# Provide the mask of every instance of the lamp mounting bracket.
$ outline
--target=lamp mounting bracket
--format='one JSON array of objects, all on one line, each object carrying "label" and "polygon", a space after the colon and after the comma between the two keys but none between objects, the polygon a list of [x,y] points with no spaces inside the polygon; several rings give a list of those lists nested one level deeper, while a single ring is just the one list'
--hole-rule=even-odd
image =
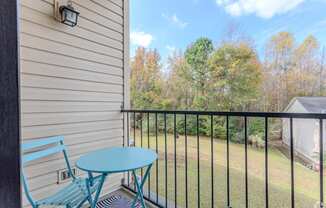
[{"label": "lamp mounting bracket", "polygon": [[54,17],[57,21],[61,22],[62,20],[61,14],[60,11],[60,7],[66,5],[71,4],[71,0],[53,0],[54,2]]}]

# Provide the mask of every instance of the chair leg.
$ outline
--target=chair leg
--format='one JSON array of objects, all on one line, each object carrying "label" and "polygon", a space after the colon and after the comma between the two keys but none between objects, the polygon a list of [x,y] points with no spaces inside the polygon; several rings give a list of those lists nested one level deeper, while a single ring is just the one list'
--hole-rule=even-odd
[{"label": "chair leg", "polygon": [[89,197],[87,198],[80,203],[76,208],[81,208],[84,203],[89,200]]},{"label": "chair leg", "polygon": [[85,180],[88,194],[88,196],[86,200],[86,201],[90,202],[89,203],[91,207],[93,203],[92,198],[92,194],[90,188],[90,186],[91,184],[89,179],[86,179],[86,182]]}]

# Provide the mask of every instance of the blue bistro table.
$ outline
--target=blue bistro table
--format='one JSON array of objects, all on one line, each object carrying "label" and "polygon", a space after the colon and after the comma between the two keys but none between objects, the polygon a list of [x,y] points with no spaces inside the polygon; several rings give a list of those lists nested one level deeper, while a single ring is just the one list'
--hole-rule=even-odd
[{"label": "blue bistro table", "polygon": [[[104,149],[92,152],[83,156],[76,162],[76,166],[80,169],[87,172],[90,180],[88,184],[88,189],[91,187],[94,180],[99,180],[99,184],[94,199],[90,199],[91,208],[95,208],[106,177],[110,174],[131,171],[133,175],[137,189],[137,194],[131,206],[134,207],[139,197],[143,207],[145,208],[144,196],[142,191],[145,182],[148,176],[153,163],[157,158],[157,154],[151,150],[133,147],[129,147],[125,148],[121,147],[114,148]],[[144,177],[140,183],[138,180],[135,171],[140,168],[144,168],[147,167]],[[100,175],[96,177],[93,177],[93,173]]]}]

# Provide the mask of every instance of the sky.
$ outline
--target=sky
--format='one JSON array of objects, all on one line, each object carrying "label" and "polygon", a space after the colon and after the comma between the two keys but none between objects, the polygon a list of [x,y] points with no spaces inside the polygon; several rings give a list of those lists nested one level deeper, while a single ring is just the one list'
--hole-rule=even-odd
[{"label": "sky", "polygon": [[208,37],[217,45],[220,41],[226,37],[227,31],[230,25],[235,25],[241,33],[253,40],[257,51],[262,55],[267,40],[274,34],[281,31],[288,31],[293,33],[298,43],[311,34],[315,36],[319,41],[321,46],[326,46],[326,0],[130,0],[130,30],[131,56],[133,56],[137,47],[142,46],[148,48],[158,49],[163,61],[174,51],[179,49],[184,50],[199,37]]}]

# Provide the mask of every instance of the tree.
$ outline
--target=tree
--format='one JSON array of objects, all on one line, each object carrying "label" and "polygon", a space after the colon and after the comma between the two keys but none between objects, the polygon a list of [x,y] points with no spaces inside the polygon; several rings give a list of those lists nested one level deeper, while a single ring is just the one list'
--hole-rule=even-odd
[{"label": "tree", "polygon": [[263,86],[265,101],[265,106],[269,106],[263,110],[267,111],[283,111],[293,97],[300,96],[311,96],[322,95],[320,88],[321,88],[320,81],[318,81],[321,74],[322,68],[320,63],[319,54],[320,50],[318,40],[312,35],[307,36],[302,43],[297,44],[292,34],[286,32],[282,32],[272,36],[267,45],[264,67],[264,88]]},{"label": "tree", "polygon": [[149,108],[162,108],[164,104],[164,100],[161,95],[163,87],[163,82],[161,73],[160,56],[157,50],[147,50],[144,48],[140,47],[136,50],[136,54],[134,58],[131,62],[131,95],[132,99],[131,102],[132,108],[148,109]]},{"label": "tree", "polygon": [[319,44],[317,40],[314,36],[310,35],[305,38],[303,42],[295,49],[294,54],[294,58],[293,62],[295,63],[295,67],[294,74],[296,75],[295,84],[295,91],[293,92],[290,91],[289,93],[302,95],[303,96],[311,96],[315,94],[314,92],[317,92],[319,86],[317,79],[319,71],[318,55],[319,49]]},{"label": "tree", "polygon": [[210,78],[208,63],[209,58],[214,49],[213,44],[211,40],[207,38],[199,38],[192,44],[188,47],[185,53],[185,59],[187,63],[190,67],[189,68],[190,81],[194,84],[196,94],[194,102],[194,108],[200,108],[205,111],[208,107],[208,102],[207,97],[208,95],[207,84]]},{"label": "tree", "polygon": [[[280,32],[272,36],[266,45],[265,64],[265,69],[268,74],[275,76],[274,81],[270,84],[273,90],[269,96],[274,96],[274,92],[276,95],[276,100],[275,98],[276,105],[273,110],[275,110],[279,112],[283,110],[289,101],[287,76],[289,72],[293,66],[292,60],[292,56],[295,44],[295,40],[293,35],[288,32]],[[269,79],[268,75],[265,77]],[[265,99],[268,100],[274,100],[272,99]]]},{"label": "tree", "polygon": [[259,96],[259,92],[262,75],[261,66],[256,53],[247,43],[231,44],[225,43],[213,53],[209,61],[209,64],[212,77],[210,85],[211,85],[211,93],[214,97],[209,105],[218,110],[248,110],[250,104],[254,103]]},{"label": "tree", "polygon": [[189,67],[184,57],[184,55],[180,50],[179,52],[175,52],[168,58],[168,62],[169,72],[166,82],[167,83],[166,88],[166,95],[170,102],[172,109],[187,109],[191,108],[193,101],[194,95],[193,91],[192,82],[190,82],[191,78]]},{"label": "tree", "polygon": [[326,78],[324,71],[325,67],[324,64],[325,66],[325,46],[324,48],[323,46],[321,55],[320,60],[320,64],[319,68],[320,68],[318,76],[319,76],[319,91],[318,95],[321,96],[326,94],[325,90],[326,88],[325,86],[326,84],[325,82]]}]

